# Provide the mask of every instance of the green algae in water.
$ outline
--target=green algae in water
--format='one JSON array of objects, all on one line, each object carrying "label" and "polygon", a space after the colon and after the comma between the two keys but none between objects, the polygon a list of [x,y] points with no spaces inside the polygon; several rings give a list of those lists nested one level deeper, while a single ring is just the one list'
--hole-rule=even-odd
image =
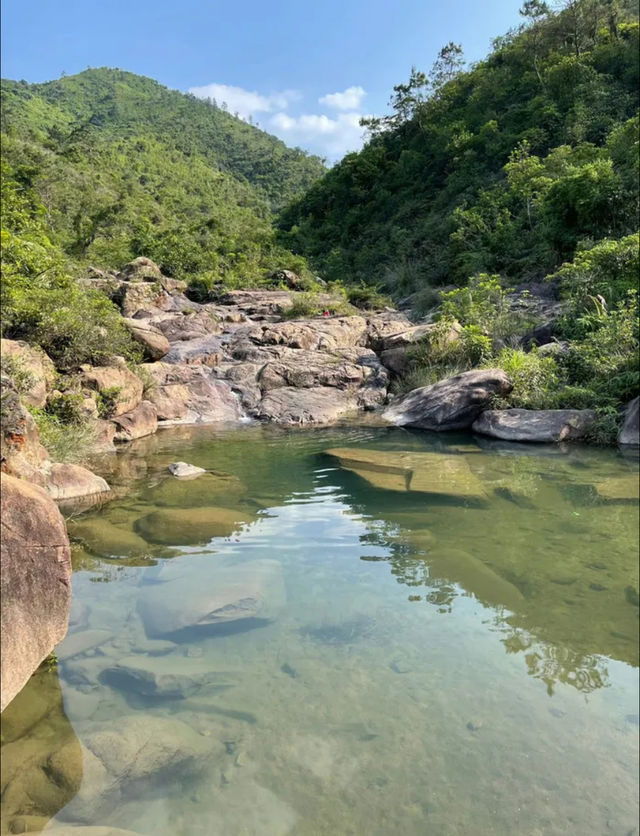
[{"label": "green algae in water", "polygon": [[[38,674],[3,716],[2,827],[35,831],[63,823],[119,827],[140,834],[380,834],[628,833],[637,822],[638,504],[624,494],[639,466],[615,451],[515,445],[386,429],[339,428],[293,432],[252,425],[241,431],[180,427],[134,443],[102,465],[107,479],[126,488],[126,497],[76,518],[83,539],[73,581],[73,617],[57,671]],[[425,472],[414,492],[409,479],[379,470],[365,478],[324,453],[335,448],[380,452],[377,461],[427,462],[433,452],[443,473],[449,465],[462,487],[458,495],[433,493],[438,481]],[[231,620],[229,630],[203,630],[202,625],[257,607],[258,590],[248,595],[243,581],[256,561],[277,562],[283,585],[264,591],[265,616],[258,627]],[[179,458],[216,472],[216,483],[180,489],[166,478],[166,465]],[[144,617],[161,632],[162,612],[140,606],[158,599],[187,632],[160,638],[146,634]],[[207,507],[232,509],[244,523],[220,531],[206,517]],[[86,631],[101,631],[98,646],[77,641]],[[164,528],[155,535],[147,530],[159,512]],[[162,545],[143,546],[144,535],[162,537]],[[179,510],[181,526],[164,523]]]}]

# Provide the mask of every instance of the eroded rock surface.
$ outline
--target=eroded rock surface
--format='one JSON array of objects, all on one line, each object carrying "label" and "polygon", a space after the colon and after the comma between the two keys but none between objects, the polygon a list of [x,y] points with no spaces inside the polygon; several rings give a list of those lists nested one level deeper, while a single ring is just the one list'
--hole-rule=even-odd
[{"label": "eroded rock surface", "polygon": [[622,445],[637,446],[640,444],[640,397],[635,397],[627,406],[625,410],[623,425],[618,438],[618,443]]},{"label": "eroded rock surface", "polygon": [[505,372],[500,369],[488,369],[465,372],[432,385],[416,389],[392,404],[382,415],[385,420],[398,426],[409,426],[436,431],[462,429],[470,427],[483,410],[488,408],[493,397],[508,395],[513,387]]},{"label": "eroded rock surface", "polygon": [[71,592],[71,574],[70,547],[63,517],[52,499],[39,487],[4,473],[1,477],[1,574],[0,587],[2,599],[1,618],[1,710],[15,697],[37,667],[67,632]]},{"label": "eroded rock surface", "polygon": [[596,413],[592,410],[575,410],[571,409],[549,410],[506,409],[508,410],[485,410],[472,425],[473,431],[504,440],[546,443],[582,439],[594,423]]}]

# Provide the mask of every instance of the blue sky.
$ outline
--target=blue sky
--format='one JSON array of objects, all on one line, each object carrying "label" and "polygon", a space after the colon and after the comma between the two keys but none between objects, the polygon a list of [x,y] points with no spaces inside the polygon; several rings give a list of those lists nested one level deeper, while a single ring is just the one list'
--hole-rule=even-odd
[{"label": "blue sky", "polygon": [[117,67],[154,78],[169,87],[227,101],[231,110],[252,118],[284,140],[334,160],[360,145],[362,132],[357,123],[362,114],[383,114],[393,85],[407,80],[412,64],[428,72],[440,47],[451,40],[462,44],[468,61],[478,61],[489,51],[491,39],[519,23],[518,9],[523,0],[439,0],[328,0],[321,2],[239,0],[223,2],[200,0],[103,0],[99,4],[81,0],[2,0],[2,76],[37,83],[98,66]]}]

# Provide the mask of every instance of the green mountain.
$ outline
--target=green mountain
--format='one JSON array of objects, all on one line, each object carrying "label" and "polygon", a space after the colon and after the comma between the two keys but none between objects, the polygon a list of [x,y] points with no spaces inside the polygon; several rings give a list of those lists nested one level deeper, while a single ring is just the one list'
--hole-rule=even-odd
[{"label": "green mountain", "polygon": [[73,263],[115,268],[141,253],[158,261],[167,273],[185,278],[205,275],[214,280],[253,282],[268,269],[290,263],[290,256],[274,241],[271,214],[309,187],[325,170],[322,160],[286,146],[281,141],[208,102],[170,90],[149,79],[115,69],[93,69],[44,84],[2,81],[2,117],[4,177],[19,190],[32,190],[42,205],[50,238]]},{"label": "green mountain", "polygon": [[409,82],[394,87],[391,116],[368,121],[371,137],[361,152],[348,155],[280,216],[281,239],[285,245],[308,257],[324,278],[383,283],[396,296],[419,291],[427,302],[432,285],[461,284],[474,274],[489,273],[520,282],[543,278],[581,250],[605,238],[619,239],[638,229],[638,40],[637,3],[614,0],[569,0],[562,11],[551,11],[541,0],[529,0],[523,6],[524,26],[495,40],[489,57],[464,71],[460,47],[450,44],[442,50],[429,77],[413,69]]}]

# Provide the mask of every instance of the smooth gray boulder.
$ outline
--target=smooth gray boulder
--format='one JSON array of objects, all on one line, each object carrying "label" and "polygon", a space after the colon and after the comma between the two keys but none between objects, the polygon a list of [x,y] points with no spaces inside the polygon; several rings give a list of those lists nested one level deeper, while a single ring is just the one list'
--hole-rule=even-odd
[{"label": "smooth gray boulder", "polygon": [[627,406],[625,410],[623,425],[618,438],[618,444],[623,445],[639,446],[640,442],[640,414],[640,397],[635,397]]},{"label": "smooth gray boulder", "polygon": [[514,386],[502,369],[488,369],[465,372],[432,385],[416,389],[396,401],[383,412],[383,419],[398,426],[410,426],[428,430],[441,431],[469,428],[482,411],[488,407],[493,397],[508,395]]},{"label": "smooth gray boulder", "polygon": [[581,410],[569,409],[547,410],[509,409],[507,410],[488,410],[482,413],[472,426],[474,432],[504,440],[545,443],[582,439],[595,421],[595,412],[591,410]]}]

